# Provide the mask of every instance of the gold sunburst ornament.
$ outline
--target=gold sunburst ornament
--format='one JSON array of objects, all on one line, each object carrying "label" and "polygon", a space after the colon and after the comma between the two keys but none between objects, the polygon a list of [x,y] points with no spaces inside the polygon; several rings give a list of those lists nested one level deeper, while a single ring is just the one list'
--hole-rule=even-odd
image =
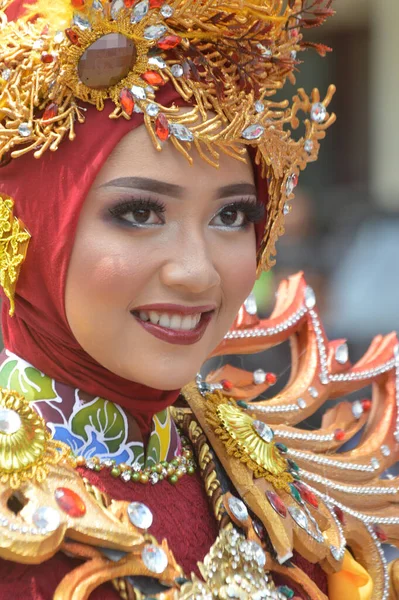
[{"label": "gold sunburst ornament", "polygon": [[277,489],[283,489],[289,493],[290,491],[289,485],[294,479],[289,470],[289,465],[274,442],[274,434],[271,428],[264,422],[254,419],[239,408],[234,401],[230,401],[220,393],[206,395],[206,415],[208,423],[213,427],[215,432],[225,445],[228,453],[246,464],[253,471],[256,478],[263,478],[270,482]]},{"label": "gold sunburst ornament", "polygon": [[55,465],[69,456],[70,450],[65,444],[52,440],[51,435],[46,426],[44,421],[32,407],[28,401],[15,392],[0,388],[0,483],[7,484],[13,489],[18,489],[23,482],[30,480],[40,483],[46,478],[48,471],[48,465]]},{"label": "gold sunburst ornament", "polygon": [[[191,163],[193,146],[208,163],[218,167],[221,152],[245,162],[247,145],[255,148],[255,160],[268,180],[268,222],[258,261],[260,270],[272,266],[275,241],[283,231],[284,206],[293,196],[299,173],[310,162],[316,160],[320,141],[335,118],[327,109],[335,89],[330,87],[324,100],[315,89],[309,97],[301,88],[290,106],[288,101],[274,101],[273,95],[283,87],[287,79],[294,83],[301,51],[313,46],[323,56],[329,48],[304,42],[301,30],[320,24],[333,13],[330,0],[291,0],[287,3],[277,0],[171,0],[164,2],[151,0],[41,0],[29,6],[27,15],[16,22],[8,22],[4,10],[10,0],[0,0],[0,153],[0,162],[31,152],[39,159],[47,150],[56,150],[65,137],[74,140],[85,118],[83,102],[87,102],[102,110],[106,101],[114,103],[111,119],[130,119],[135,112],[141,113],[147,130],[158,151],[168,139]],[[190,109],[163,105],[158,93],[165,84],[172,86]],[[303,116],[304,135],[297,140],[289,133],[299,127],[301,112]]]}]

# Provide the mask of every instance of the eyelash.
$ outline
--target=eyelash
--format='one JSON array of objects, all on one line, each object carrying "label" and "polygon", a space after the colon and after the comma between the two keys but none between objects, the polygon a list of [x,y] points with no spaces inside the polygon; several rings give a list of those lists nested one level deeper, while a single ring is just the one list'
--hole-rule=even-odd
[{"label": "eyelash", "polygon": [[[160,217],[164,224],[164,220],[162,217],[166,211],[166,207],[163,202],[149,198],[139,198],[124,201],[109,209],[111,216],[128,227],[135,228],[140,228],[140,225],[136,225],[132,223],[128,223],[123,217],[130,212],[140,210],[153,211]],[[220,216],[225,211],[232,210],[243,213],[245,217],[245,223],[239,226],[231,226],[227,225],[218,227],[225,229],[245,229],[248,225],[259,223],[264,217],[265,213],[265,209],[264,205],[252,199],[247,199],[243,199],[228,204],[222,207],[213,217]],[[141,227],[150,227],[152,224],[145,224]]]}]

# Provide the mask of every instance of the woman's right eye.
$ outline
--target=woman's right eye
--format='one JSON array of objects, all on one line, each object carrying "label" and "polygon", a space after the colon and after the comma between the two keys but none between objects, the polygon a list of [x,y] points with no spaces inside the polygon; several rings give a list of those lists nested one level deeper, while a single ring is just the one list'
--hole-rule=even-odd
[{"label": "woman's right eye", "polygon": [[164,220],[162,216],[165,211],[165,206],[159,202],[151,200],[131,200],[126,202],[123,202],[109,209],[110,214],[116,219],[132,226],[138,227],[160,225],[164,224]]},{"label": "woman's right eye", "polygon": [[119,218],[128,222],[134,225],[150,225],[161,224],[163,223],[159,216],[155,211],[150,209],[140,208],[141,209],[129,210],[124,214],[119,216]]}]

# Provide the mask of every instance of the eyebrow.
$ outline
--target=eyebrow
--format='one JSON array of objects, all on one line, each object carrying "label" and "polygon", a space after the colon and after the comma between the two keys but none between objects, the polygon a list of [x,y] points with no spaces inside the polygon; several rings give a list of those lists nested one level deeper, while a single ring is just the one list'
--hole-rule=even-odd
[{"label": "eyebrow", "polygon": [[[178,198],[183,198],[185,191],[184,187],[174,184],[150,178],[140,177],[120,177],[107,182],[99,187],[114,187],[139,189],[170,196]],[[226,198],[239,195],[244,196],[256,196],[256,188],[253,184],[247,183],[237,183],[224,186],[218,189],[216,195],[218,199]]]}]

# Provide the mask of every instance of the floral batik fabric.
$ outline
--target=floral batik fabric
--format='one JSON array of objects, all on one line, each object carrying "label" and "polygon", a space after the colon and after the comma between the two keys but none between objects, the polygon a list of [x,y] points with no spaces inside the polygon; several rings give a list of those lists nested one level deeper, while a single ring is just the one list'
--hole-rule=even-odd
[{"label": "floral batik fabric", "polygon": [[181,440],[168,408],[153,416],[151,433],[146,448],[139,428],[133,416],[120,406],[104,398],[88,394],[81,390],[56,381],[46,375],[21,358],[7,350],[0,353],[0,387],[16,391],[30,401],[39,414],[43,417],[55,440],[66,443],[76,456],[82,456],[87,460],[97,457],[101,461],[114,460],[116,464],[124,463],[142,468],[153,466],[163,461],[170,461],[181,454]]}]

